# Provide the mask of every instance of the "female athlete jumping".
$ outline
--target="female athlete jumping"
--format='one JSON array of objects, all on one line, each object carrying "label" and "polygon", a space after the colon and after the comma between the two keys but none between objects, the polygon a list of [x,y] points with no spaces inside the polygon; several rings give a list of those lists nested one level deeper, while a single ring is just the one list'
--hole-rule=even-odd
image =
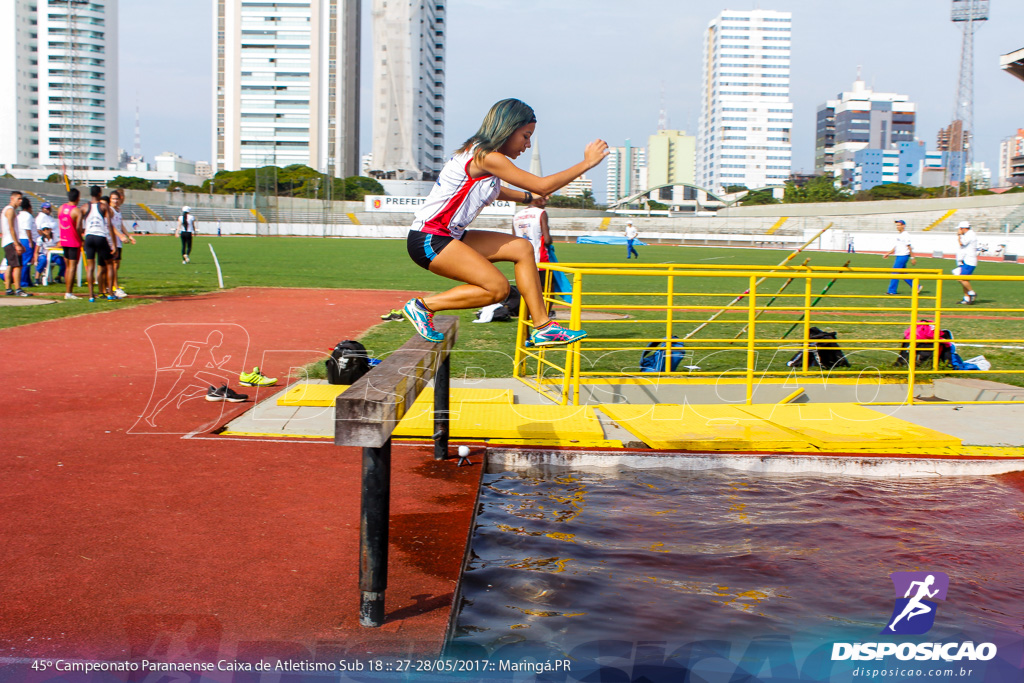
[{"label": "female athlete jumping", "polygon": [[[514,262],[515,280],[534,324],[528,344],[538,346],[574,343],[587,335],[585,331],[564,329],[549,319],[544,303],[533,249],[529,241],[504,233],[465,229],[483,208],[498,199],[530,204],[535,194],[546,197],[600,163],[608,153],[608,144],[597,139],[585,147],[584,160],[566,170],[541,178],[518,168],[511,161],[528,149],[536,127],[536,118],[531,107],[516,99],[505,99],[491,108],[477,132],[469,138],[444,166],[424,205],[417,211],[407,242],[409,254],[416,263],[434,273],[465,283],[444,292],[408,302],[404,308],[405,314],[423,338],[436,343],[444,338],[432,325],[433,312],[444,310],[475,308],[500,302],[509,294],[509,281],[492,263],[503,261]],[[523,190],[503,188],[502,180]]]}]

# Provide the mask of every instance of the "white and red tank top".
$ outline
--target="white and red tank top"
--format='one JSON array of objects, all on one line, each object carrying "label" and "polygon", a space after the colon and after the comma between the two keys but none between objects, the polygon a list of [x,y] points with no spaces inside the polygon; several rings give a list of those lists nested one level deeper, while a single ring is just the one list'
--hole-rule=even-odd
[{"label": "white and red tank top", "polygon": [[78,231],[74,229],[71,213],[77,206],[76,204],[69,202],[62,205],[58,211],[58,223],[60,230],[60,243],[61,247],[78,248],[83,247]]},{"label": "white and red tank top", "polygon": [[516,213],[513,219],[513,226],[515,235],[529,240],[534,248],[536,263],[548,262],[548,254],[543,242],[543,236],[541,224],[541,218],[545,213],[545,209],[529,206]]},{"label": "white and red tank top", "polygon": [[474,179],[469,177],[469,167],[474,155],[471,150],[455,154],[444,166],[426,201],[416,213],[412,229],[428,233],[460,239],[466,228],[486,206],[492,203],[500,195],[501,181],[493,175],[487,174]]}]

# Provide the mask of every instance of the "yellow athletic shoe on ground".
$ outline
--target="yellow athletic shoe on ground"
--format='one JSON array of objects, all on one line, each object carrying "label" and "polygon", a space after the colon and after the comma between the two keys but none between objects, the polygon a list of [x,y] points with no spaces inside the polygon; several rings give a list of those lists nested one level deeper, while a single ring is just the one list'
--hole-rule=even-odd
[{"label": "yellow athletic shoe on ground", "polygon": [[254,386],[258,387],[267,386],[273,386],[278,382],[277,378],[270,378],[261,374],[259,367],[255,367],[251,373],[242,373],[239,377],[239,383],[245,386]]}]

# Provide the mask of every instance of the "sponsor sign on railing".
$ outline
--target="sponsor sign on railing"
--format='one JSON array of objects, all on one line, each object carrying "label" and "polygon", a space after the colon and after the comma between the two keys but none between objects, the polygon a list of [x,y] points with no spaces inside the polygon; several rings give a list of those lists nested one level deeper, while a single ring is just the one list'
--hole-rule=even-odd
[{"label": "sponsor sign on railing", "polygon": [[[366,212],[400,212],[413,213],[426,201],[426,197],[380,195],[367,195],[364,199],[364,207]],[[515,211],[515,203],[498,199],[483,209],[482,214],[513,215]]]}]

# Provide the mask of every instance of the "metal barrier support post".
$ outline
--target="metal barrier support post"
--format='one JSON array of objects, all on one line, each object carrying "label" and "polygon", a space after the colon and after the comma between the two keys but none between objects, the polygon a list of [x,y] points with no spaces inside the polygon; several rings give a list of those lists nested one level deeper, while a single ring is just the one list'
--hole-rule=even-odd
[{"label": "metal barrier support post", "polygon": [[390,438],[379,448],[365,446],[362,450],[362,491],[360,525],[360,551],[359,586],[361,591],[359,617],[361,626],[376,627],[384,623],[385,594],[387,583],[388,548],[388,529],[390,493],[391,440]]},{"label": "metal barrier support post", "polygon": [[664,372],[671,372],[671,367],[673,328],[673,312],[674,290],[674,277],[670,274],[667,278],[667,304],[666,327],[666,350],[664,368]]},{"label": "metal barrier support post", "polygon": [[935,280],[936,289],[935,296],[935,312],[934,319],[935,333],[933,341],[934,346],[933,355],[933,372],[938,370],[941,342],[940,338],[942,306],[941,302],[943,280]]},{"label": "metal barrier support post", "polygon": [[810,315],[812,287],[813,285],[812,278],[809,274],[805,279],[805,288],[803,318],[803,342],[802,340],[803,351],[801,360],[803,373],[808,372],[809,366],[809,343]]},{"label": "metal barrier support post", "polygon": [[[579,405],[580,374],[580,342],[575,342],[567,351],[567,369],[571,369],[572,375],[572,405]],[[572,297],[570,329],[580,329],[581,323],[582,287],[583,273],[574,273],[572,288]]]},{"label": "metal barrier support post", "polygon": [[445,460],[448,456],[448,450],[450,429],[450,354],[446,354],[443,360],[439,365],[434,380],[434,460]]},{"label": "metal barrier support post", "polygon": [[756,361],[755,342],[756,311],[757,283],[755,276],[750,276],[749,281],[748,320],[747,353],[746,396],[746,405],[752,405],[753,381],[754,365]]},{"label": "metal barrier support post", "polygon": [[[918,287],[919,281],[916,276],[912,281],[911,304],[911,320],[910,327],[911,333],[908,354],[908,391],[907,404],[914,405],[914,393],[916,372],[917,328],[919,309],[919,300]],[[936,335],[939,333],[936,328]]]}]

